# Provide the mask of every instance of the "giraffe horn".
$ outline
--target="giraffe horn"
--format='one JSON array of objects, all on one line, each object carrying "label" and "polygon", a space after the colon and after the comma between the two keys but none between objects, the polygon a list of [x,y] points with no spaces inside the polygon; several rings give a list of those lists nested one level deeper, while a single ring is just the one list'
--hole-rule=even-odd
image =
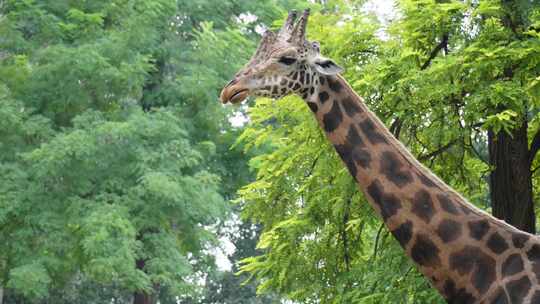
[{"label": "giraffe horn", "polygon": [[310,13],[309,9],[304,10],[304,11],[302,16],[297,23],[292,32],[291,37],[293,39],[299,42],[303,42],[305,39],[306,28],[308,19]]},{"label": "giraffe horn", "polygon": [[291,10],[289,13],[287,18],[279,33],[279,36],[288,36],[290,35],[292,31],[294,26],[294,22],[296,21],[297,15],[297,11],[295,10]]}]

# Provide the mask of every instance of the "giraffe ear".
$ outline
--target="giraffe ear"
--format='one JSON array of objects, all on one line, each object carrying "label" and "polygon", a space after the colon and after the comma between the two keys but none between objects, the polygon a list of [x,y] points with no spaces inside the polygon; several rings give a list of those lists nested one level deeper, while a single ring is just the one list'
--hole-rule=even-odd
[{"label": "giraffe ear", "polygon": [[328,58],[320,57],[314,61],[315,68],[318,72],[324,75],[335,75],[340,73],[344,71],[344,69]]}]

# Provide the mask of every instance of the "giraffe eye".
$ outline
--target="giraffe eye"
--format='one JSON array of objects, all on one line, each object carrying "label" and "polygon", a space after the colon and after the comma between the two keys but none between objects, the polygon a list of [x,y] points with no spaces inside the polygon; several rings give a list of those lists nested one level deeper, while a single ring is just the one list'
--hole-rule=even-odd
[{"label": "giraffe eye", "polygon": [[279,60],[280,63],[287,65],[291,65],[296,62],[296,59],[291,57],[281,57]]}]

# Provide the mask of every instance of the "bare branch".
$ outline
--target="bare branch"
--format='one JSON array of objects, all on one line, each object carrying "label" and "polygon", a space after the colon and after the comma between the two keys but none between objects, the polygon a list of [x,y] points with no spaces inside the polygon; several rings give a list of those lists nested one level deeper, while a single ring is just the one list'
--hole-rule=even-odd
[{"label": "bare branch", "polygon": [[447,145],[442,146],[436,150],[427,154],[418,156],[418,160],[422,161],[433,158],[449,149],[450,148],[459,141],[456,139],[455,139],[446,144]]},{"label": "bare branch", "polygon": [[537,153],[540,149],[540,129],[539,129],[534,136],[532,142],[531,141],[531,146],[529,150],[529,163],[532,163]]},{"label": "bare branch", "polygon": [[347,272],[351,271],[350,270],[350,258],[348,244],[348,240],[346,230],[346,226],[349,220],[349,218],[350,206],[352,198],[351,196],[347,201],[346,206],[343,217],[343,225],[342,229],[341,234],[343,245],[344,255],[344,259]]},{"label": "bare branch", "polygon": [[383,222],[379,228],[378,232],[377,233],[374,247],[374,251],[372,257],[372,259],[375,259],[377,254],[379,242],[381,233],[383,229],[385,224]]},{"label": "bare branch", "polygon": [[395,119],[389,129],[396,139],[399,139],[400,134],[403,123],[403,122],[399,117]]},{"label": "bare branch", "polygon": [[310,177],[312,174],[319,159],[322,153],[320,153],[314,158],[316,159],[314,159],[309,171],[304,175],[304,178]]},{"label": "bare branch", "polygon": [[425,70],[430,65],[432,60],[436,57],[439,52],[443,49],[447,50],[447,48],[449,37],[448,33],[444,33],[442,37],[441,41],[432,51],[427,61],[422,65],[421,70]]}]

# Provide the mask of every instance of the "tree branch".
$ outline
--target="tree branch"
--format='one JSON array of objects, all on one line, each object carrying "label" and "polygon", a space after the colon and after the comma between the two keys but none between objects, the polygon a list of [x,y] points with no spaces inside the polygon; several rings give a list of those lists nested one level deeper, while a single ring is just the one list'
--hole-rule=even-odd
[{"label": "tree branch", "polygon": [[422,161],[433,158],[449,149],[451,147],[459,141],[456,139],[451,141],[445,145],[434,151],[425,155],[420,155],[418,158],[418,160]]},{"label": "tree branch", "polygon": [[529,163],[532,163],[537,153],[540,149],[540,129],[539,129],[534,136],[532,142],[531,141],[531,146],[529,150]]},{"label": "tree branch", "polygon": [[374,245],[374,249],[372,257],[372,259],[374,259],[376,258],[379,245],[380,236],[385,224],[383,223],[382,223],[378,230],[376,237],[375,243]]},{"label": "tree branch", "polygon": [[343,244],[344,254],[344,259],[347,272],[351,271],[350,270],[350,261],[351,259],[349,253],[348,242],[346,230],[346,226],[349,220],[349,214],[352,197],[351,197],[347,200],[346,207],[343,217],[343,227],[341,233],[342,240]]},{"label": "tree branch", "polygon": [[309,170],[304,176],[304,178],[307,178],[311,176],[319,159],[321,155],[320,153],[319,155],[317,155],[315,159],[314,159],[312,164]]},{"label": "tree branch", "polygon": [[476,156],[478,159],[484,163],[489,166],[489,160],[484,159],[484,158],[480,153],[474,146],[474,145],[472,141],[472,137],[469,137],[469,145],[472,151]]},{"label": "tree branch", "polygon": [[393,122],[390,127],[389,129],[396,139],[399,139],[400,134],[403,123],[403,122],[398,116]]},{"label": "tree branch", "polygon": [[428,59],[422,66],[420,70],[425,70],[431,63],[431,62],[443,48],[446,50],[447,50],[447,48],[449,37],[448,33],[444,33],[446,34],[443,34],[441,42],[432,50]]}]

